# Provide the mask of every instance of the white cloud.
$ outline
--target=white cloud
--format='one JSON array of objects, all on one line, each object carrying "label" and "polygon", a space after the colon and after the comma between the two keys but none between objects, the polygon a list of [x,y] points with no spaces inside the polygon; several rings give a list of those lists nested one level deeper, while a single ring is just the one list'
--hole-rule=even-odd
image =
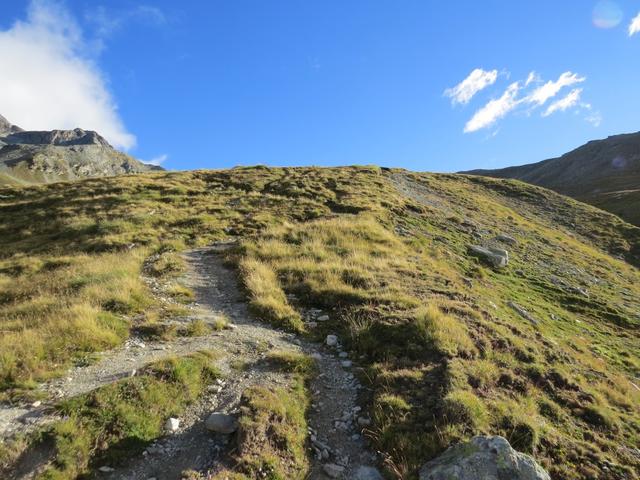
[{"label": "white cloud", "polygon": [[[587,79],[569,71],[562,73],[557,80],[544,83],[541,77],[535,71],[531,71],[525,80],[521,80],[510,84],[501,97],[490,101],[478,110],[474,114],[464,127],[464,132],[469,133],[493,126],[496,122],[511,113],[520,111],[528,116],[555,97],[563,88],[583,82]],[[601,117],[599,112],[593,112],[590,104],[581,101],[582,88],[575,88],[562,98],[551,103],[542,113],[541,117],[547,117],[558,111],[564,111],[575,108],[577,114],[580,110],[590,112],[585,120],[597,127],[601,123]],[[459,87],[469,80],[471,76],[455,89]]]},{"label": "white cloud", "polygon": [[168,158],[168,154],[162,154],[149,160],[144,162],[145,163],[158,166],[165,162]]},{"label": "white cloud", "polygon": [[498,70],[486,71],[476,68],[469,75],[469,76],[456,86],[445,90],[444,95],[451,98],[453,104],[459,103],[466,104],[471,100],[476,93],[491,85],[496,81],[498,74]]},{"label": "white cloud", "polygon": [[526,86],[534,82],[540,82],[541,80],[538,74],[534,71],[530,72],[526,80],[525,85]]},{"label": "white cloud", "polygon": [[562,88],[585,81],[586,77],[580,77],[576,74],[569,71],[561,74],[557,81],[549,81],[543,85],[537,88],[527,97],[526,101],[540,106],[542,105],[555,96]]},{"label": "white cloud", "polygon": [[602,116],[599,111],[591,112],[591,113],[585,117],[585,120],[593,126],[595,127],[599,127],[602,121]]},{"label": "white cloud", "polygon": [[517,98],[520,87],[519,82],[514,82],[508,87],[500,98],[489,101],[486,105],[477,111],[467,123],[464,128],[465,133],[473,132],[493,125],[497,120],[503,117],[519,105]]},{"label": "white cloud", "polygon": [[[557,111],[564,111],[575,106],[579,103],[582,90],[581,88],[577,88],[573,90],[563,98],[552,103],[541,116],[545,117],[552,114]],[[586,107],[590,108],[590,106],[585,104],[585,108]]]},{"label": "white cloud", "polygon": [[640,13],[638,13],[638,15],[632,19],[632,20],[628,28],[629,36],[632,36],[640,32]]},{"label": "white cloud", "polygon": [[93,61],[86,56],[87,44],[77,23],[60,4],[50,0],[34,0],[30,3],[26,20],[16,22],[8,29],[0,32],[0,57],[2,61],[0,72],[0,113],[10,121],[26,129],[65,129],[78,127],[97,131],[116,147],[127,149],[134,146],[136,139],[125,127],[118,114],[114,100],[107,88],[105,79]]},{"label": "white cloud", "polygon": [[93,33],[95,34],[98,48],[104,48],[104,40],[111,36],[116,32],[124,27],[127,23],[134,22],[141,23],[153,26],[162,26],[166,24],[168,20],[164,13],[159,9],[155,7],[146,5],[138,5],[136,7],[120,11],[112,11],[103,6],[94,6],[84,14],[85,20],[93,25]]}]

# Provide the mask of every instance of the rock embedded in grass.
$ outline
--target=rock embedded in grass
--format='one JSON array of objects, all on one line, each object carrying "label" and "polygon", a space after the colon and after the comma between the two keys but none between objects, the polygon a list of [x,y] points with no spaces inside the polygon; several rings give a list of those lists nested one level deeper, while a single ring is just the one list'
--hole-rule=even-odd
[{"label": "rock embedded in grass", "polygon": [[479,258],[495,268],[503,268],[507,266],[509,262],[509,255],[507,250],[495,247],[484,247],[477,245],[469,245],[468,250],[470,254]]},{"label": "rock embedded in grass", "polygon": [[512,301],[508,301],[508,306],[509,306],[513,309],[521,316],[532,323],[536,325],[539,323],[537,319],[530,314],[525,308]]},{"label": "rock embedded in grass", "polygon": [[459,480],[500,480],[504,479],[517,480],[551,480],[548,474],[531,456],[515,451],[504,437],[496,436],[476,436],[468,442],[460,443],[447,449],[444,453],[424,465],[419,471],[419,480],[448,480],[452,478]]},{"label": "rock embedded in grass", "polygon": [[326,340],[326,345],[332,347],[332,346],[336,346],[338,343],[338,337],[335,335],[329,334],[331,335],[327,335]]},{"label": "rock embedded in grass", "polygon": [[517,240],[514,238],[508,235],[503,234],[499,234],[496,236],[496,240],[510,245],[514,245],[517,244]]},{"label": "rock embedded in grass", "polygon": [[208,430],[216,433],[229,434],[233,433],[238,429],[238,424],[237,420],[234,416],[218,412],[213,412],[206,420],[205,425]]}]

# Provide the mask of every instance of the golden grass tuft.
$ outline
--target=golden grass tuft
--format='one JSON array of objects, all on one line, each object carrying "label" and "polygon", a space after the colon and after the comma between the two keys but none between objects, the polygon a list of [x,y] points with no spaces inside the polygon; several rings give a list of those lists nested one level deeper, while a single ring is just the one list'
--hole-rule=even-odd
[{"label": "golden grass tuft", "polygon": [[476,354],[477,350],[471,339],[465,326],[452,315],[444,313],[441,308],[434,304],[417,309],[414,318],[414,323],[417,334],[427,345],[432,346],[440,352],[451,357],[459,355],[463,355],[470,356]]},{"label": "golden grass tuft", "polygon": [[240,265],[241,274],[246,288],[249,294],[250,307],[259,315],[278,326],[295,331],[302,331],[304,327],[300,316],[289,304],[275,272],[269,264],[256,259],[244,259]]}]

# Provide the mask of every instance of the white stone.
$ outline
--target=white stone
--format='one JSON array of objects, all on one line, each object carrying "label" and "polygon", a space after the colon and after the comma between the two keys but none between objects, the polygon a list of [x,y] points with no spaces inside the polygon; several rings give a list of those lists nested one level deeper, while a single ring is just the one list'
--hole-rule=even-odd
[{"label": "white stone", "polygon": [[179,428],[180,424],[180,420],[176,418],[171,417],[166,420],[165,425],[165,430],[168,432],[172,433],[176,432]]},{"label": "white stone", "polygon": [[205,423],[206,428],[210,431],[217,433],[230,434],[236,431],[238,427],[238,422],[234,416],[217,412],[213,412],[207,419]]}]

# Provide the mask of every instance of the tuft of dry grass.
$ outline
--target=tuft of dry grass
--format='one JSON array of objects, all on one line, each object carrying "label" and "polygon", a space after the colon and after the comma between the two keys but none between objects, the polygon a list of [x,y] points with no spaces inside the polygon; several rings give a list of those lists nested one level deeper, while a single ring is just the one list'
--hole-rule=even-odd
[{"label": "tuft of dry grass", "polygon": [[241,274],[246,288],[249,294],[249,304],[256,314],[281,327],[298,332],[303,331],[304,326],[298,312],[289,305],[285,294],[281,287],[276,274],[269,264],[256,259],[244,259],[240,264]]},{"label": "tuft of dry grass", "polygon": [[471,339],[465,326],[452,315],[443,313],[440,307],[434,304],[416,309],[414,323],[417,335],[424,341],[427,346],[431,346],[443,354],[452,357],[460,355],[471,356],[477,353],[477,350]]}]

